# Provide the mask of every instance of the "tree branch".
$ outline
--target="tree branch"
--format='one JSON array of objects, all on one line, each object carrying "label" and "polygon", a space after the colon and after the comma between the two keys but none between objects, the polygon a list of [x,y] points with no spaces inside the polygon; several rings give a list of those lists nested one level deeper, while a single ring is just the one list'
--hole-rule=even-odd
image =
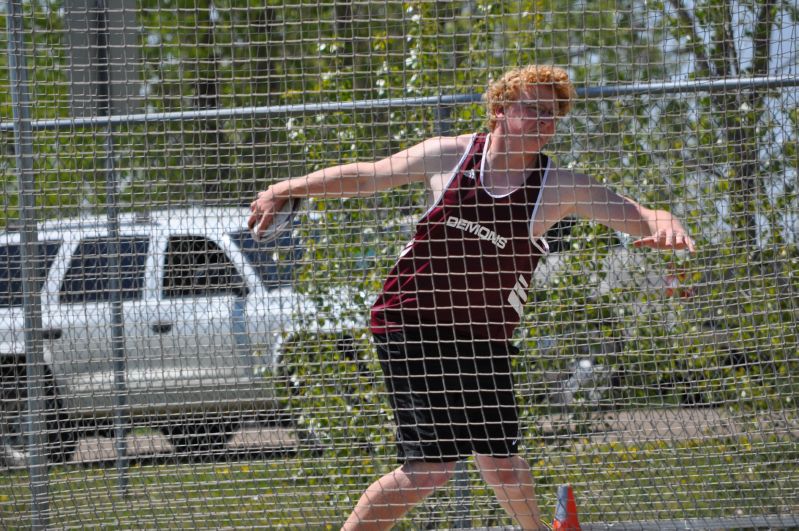
[{"label": "tree branch", "polygon": [[724,70],[724,77],[731,75],[738,75],[741,70],[738,56],[735,44],[734,34],[732,28],[732,14],[728,4],[724,4],[723,9],[723,20],[721,24],[722,40],[722,58],[725,63]]},{"label": "tree branch", "polygon": [[754,50],[751,71],[751,75],[756,76],[763,76],[768,75],[770,63],[771,41],[771,35],[776,7],[773,0],[765,0],[759,10],[755,24],[755,28],[753,36],[753,46]]},{"label": "tree branch", "polygon": [[696,26],[693,14],[687,9],[681,0],[669,0],[672,6],[676,10],[680,24],[678,28],[686,30],[691,41],[691,47],[699,67],[698,77],[710,77],[714,74],[713,69],[705,51],[703,42],[702,43],[696,30]]}]

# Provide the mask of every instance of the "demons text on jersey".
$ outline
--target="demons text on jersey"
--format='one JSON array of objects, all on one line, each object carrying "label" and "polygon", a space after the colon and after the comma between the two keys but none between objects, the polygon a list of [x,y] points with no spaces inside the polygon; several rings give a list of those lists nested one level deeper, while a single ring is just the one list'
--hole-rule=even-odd
[{"label": "demons text on jersey", "polygon": [[507,238],[502,237],[492,230],[476,222],[471,221],[453,216],[449,216],[445,225],[477,235],[481,240],[489,241],[495,245],[500,249],[504,249],[507,243]]}]

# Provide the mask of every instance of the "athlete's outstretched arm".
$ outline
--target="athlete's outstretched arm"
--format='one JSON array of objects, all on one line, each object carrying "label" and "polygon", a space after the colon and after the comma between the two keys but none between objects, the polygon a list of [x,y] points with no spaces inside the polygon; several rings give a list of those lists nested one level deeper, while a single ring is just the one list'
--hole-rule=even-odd
[{"label": "athlete's outstretched arm", "polygon": [[601,223],[614,229],[640,238],[632,243],[638,247],[650,247],[660,249],[686,249],[693,252],[695,248],[695,243],[679,220],[667,211],[649,209],[626,197],[620,195],[586,175],[566,170],[557,170],[557,193],[560,205],[560,216],[565,217],[572,214]]},{"label": "athlete's outstretched arm", "polygon": [[403,151],[374,162],[358,162],[324,168],[301,177],[294,178],[275,183],[260,193],[250,206],[252,213],[247,223],[251,230],[263,231],[270,223],[275,214],[289,198],[327,197],[332,198],[367,196],[382,191],[414,182],[429,180],[434,176],[454,166],[462,152],[463,137],[434,137]]}]

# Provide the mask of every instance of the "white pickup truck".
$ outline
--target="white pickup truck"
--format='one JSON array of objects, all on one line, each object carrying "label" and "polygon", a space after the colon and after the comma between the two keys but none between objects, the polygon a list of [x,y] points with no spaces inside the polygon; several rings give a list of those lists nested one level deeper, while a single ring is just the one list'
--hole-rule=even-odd
[{"label": "white pickup truck", "polygon": [[[292,281],[303,260],[302,246],[292,227],[271,243],[256,243],[246,229],[247,209],[202,207],[120,215],[119,238],[110,238],[105,217],[94,217],[49,221],[38,226],[43,341],[45,361],[45,384],[48,455],[52,461],[68,458],[82,432],[111,430],[116,402],[112,306],[115,297],[121,300],[125,394],[129,422],[150,425],[164,432],[178,450],[220,447],[242,420],[272,412],[277,408],[273,375],[280,362],[279,344],[299,328],[303,316],[315,312],[312,302],[294,290]],[[20,234],[11,230],[0,233],[0,434],[5,461],[25,459],[24,429],[27,405],[23,295]],[[313,323],[336,322],[336,316],[314,316]],[[109,257],[112,248],[118,248],[118,268]],[[113,277],[118,279],[118,296],[110,289]]]}]

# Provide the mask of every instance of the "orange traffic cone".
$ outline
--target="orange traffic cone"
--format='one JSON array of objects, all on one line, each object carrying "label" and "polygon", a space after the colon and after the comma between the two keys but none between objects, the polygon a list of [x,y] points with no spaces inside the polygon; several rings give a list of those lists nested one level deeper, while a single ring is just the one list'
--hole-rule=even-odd
[{"label": "orange traffic cone", "polygon": [[552,528],[553,530],[568,531],[581,531],[580,524],[578,518],[577,509],[572,486],[567,484],[558,487],[557,498],[557,503],[555,515]]}]

